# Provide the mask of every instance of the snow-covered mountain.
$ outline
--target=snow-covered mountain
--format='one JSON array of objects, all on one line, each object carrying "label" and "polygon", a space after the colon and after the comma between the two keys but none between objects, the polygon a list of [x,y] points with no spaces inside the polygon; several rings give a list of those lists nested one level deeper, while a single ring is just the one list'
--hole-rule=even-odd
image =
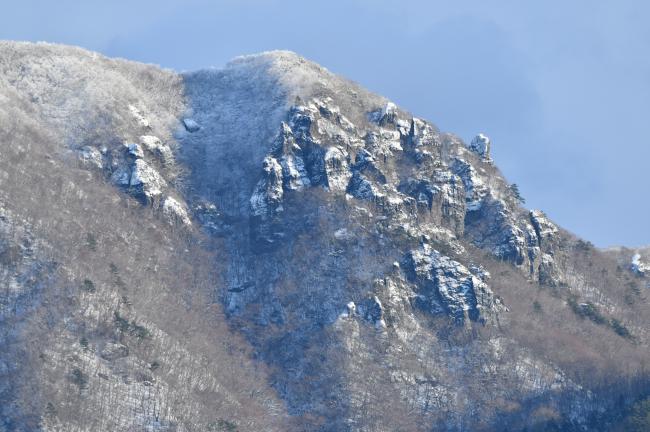
[{"label": "snow-covered mountain", "polygon": [[357,85],[291,52],[278,51],[237,58],[224,68],[181,74],[65,46],[0,42],[0,277],[4,288],[0,296],[0,431],[150,431],[383,431],[612,430],[625,424],[627,411],[650,393],[647,370],[649,320],[647,254],[601,251],[558,226],[540,210],[524,209],[518,188],[503,177],[490,155],[491,140],[480,133],[470,144]]}]

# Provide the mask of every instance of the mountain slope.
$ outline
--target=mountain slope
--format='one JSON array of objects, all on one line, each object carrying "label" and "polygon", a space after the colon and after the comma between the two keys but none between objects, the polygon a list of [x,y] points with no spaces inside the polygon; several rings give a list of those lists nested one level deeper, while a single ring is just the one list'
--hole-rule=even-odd
[{"label": "mountain slope", "polygon": [[469,145],[354,84],[288,51],[237,58],[223,69],[179,74],[60,45],[0,43],[0,100],[3,280],[8,288],[2,296],[2,419],[6,430],[458,430],[521,430],[525,427],[610,430],[628,405],[647,395],[648,319],[647,277],[554,224],[540,211],[521,208],[518,190],[502,176],[489,154],[490,140],[480,134]]}]

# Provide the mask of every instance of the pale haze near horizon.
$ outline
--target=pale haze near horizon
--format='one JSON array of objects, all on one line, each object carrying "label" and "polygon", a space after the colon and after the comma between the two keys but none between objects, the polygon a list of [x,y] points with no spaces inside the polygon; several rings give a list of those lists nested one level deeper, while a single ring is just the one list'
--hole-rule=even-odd
[{"label": "pale haze near horizon", "polygon": [[234,56],[275,49],[290,49],[391,99],[410,112],[468,140],[481,131],[491,137],[493,157],[510,182],[518,183],[529,208],[540,208],[561,225],[600,246],[624,245],[633,246],[650,245],[650,134],[646,131],[650,110],[650,1],[503,2],[374,1],[358,0],[315,2],[260,0],[216,1],[27,1],[3,3],[0,18],[0,39],[42,41],[76,45],[105,54],[159,65],[180,71],[221,66]]}]

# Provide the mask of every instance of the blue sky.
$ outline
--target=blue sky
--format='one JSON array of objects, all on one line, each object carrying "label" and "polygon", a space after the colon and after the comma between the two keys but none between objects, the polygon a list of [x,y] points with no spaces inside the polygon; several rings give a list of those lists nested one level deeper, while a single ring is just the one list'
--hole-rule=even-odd
[{"label": "blue sky", "polygon": [[241,0],[43,1],[3,2],[0,18],[0,39],[46,41],[79,45],[102,53],[184,70],[222,65],[234,56],[272,49],[291,49],[390,98],[411,112],[467,139],[482,131],[492,138],[494,158],[510,181],[518,183],[529,207],[543,209],[561,225],[599,245],[650,245],[650,134],[647,129],[650,112],[650,1],[489,1],[347,0],[309,1]]}]

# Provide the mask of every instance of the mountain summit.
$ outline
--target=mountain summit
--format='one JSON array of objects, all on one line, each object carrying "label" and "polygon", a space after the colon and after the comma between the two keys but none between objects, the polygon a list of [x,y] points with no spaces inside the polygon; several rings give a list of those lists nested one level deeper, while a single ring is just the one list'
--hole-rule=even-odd
[{"label": "mountain summit", "polygon": [[469,144],[352,82],[290,52],[278,51],[236,58],[224,68],[179,74],[150,65],[109,58],[74,47],[0,41],[0,415],[0,431],[402,431],[635,430],[631,419],[648,398],[649,258],[646,250],[601,251],[557,225],[540,210],[525,209],[517,186],[504,178],[490,155],[491,139],[480,133]]}]

